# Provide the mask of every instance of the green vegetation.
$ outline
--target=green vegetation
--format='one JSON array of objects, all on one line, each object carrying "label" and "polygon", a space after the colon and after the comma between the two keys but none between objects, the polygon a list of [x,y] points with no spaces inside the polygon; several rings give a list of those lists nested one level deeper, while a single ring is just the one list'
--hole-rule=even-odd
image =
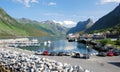
[{"label": "green vegetation", "polygon": [[15,26],[11,26],[13,25],[9,26],[1,22],[0,23],[0,36],[5,36],[3,37],[12,36],[28,36],[27,32]]},{"label": "green vegetation", "polygon": [[102,39],[104,40],[99,40],[100,43],[104,46],[108,44],[114,45],[115,42],[113,41],[110,40],[112,39]]},{"label": "green vegetation", "polygon": [[0,37],[6,37],[19,36],[28,36],[28,33],[24,30],[20,28],[22,28],[20,24],[14,19],[7,14],[1,7],[0,10]]},{"label": "green vegetation", "polygon": [[35,24],[22,24],[23,28],[21,29],[23,29],[29,33],[29,36],[49,36],[51,34],[49,34],[40,28],[40,26]]},{"label": "green vegetation", "polygon": [[97,40],[97,42],[100,42],[103,46],[108,45],[114,46],[115,47],[120,48],[120,40],[112,41],[112,40],[108,38],[109,39]]},{"label": "green vegetation", "polygon": [[120,40],[117,40],[116,43],[116,45],[120,45]]},{"label": "green vegetation", "polygon": [[115,44],[119,49],[120,47],[120,39],[116,41]]},{"label": "green vegetation", "polygon": [[118,24],[114,26],[113,27],[104,29],[96,30],[91,31],[90,33],[94,33],[105,32],[109,31],[111,35],[112,34],[120,34],[120,24]]},{"label": "green vegetation", "polygon": [[[24,24],[21,24],[22,25],[24,30],[25,30],[30,33],[30,37],[32,35],[32,36],[53,36],[54,35],[54,36],[64,36],[66,34],[67,28],[64,27],[59,25],[59,24],[57,24],[51,21],[50,22],[46,22],[46,23],[45,22],[43,23],[42,22],[38,22],[36,21],[35,23],[34,21],[31,20],[25,19],[28,20],[27,23]],[[22,20],[21,21],[19,21],[21,23],[23,22]],[[24,20],[25,21],[25,20]],[[38,32],[38,33],[37,33]],[[34,34],[33,34],[34,33]]]}]

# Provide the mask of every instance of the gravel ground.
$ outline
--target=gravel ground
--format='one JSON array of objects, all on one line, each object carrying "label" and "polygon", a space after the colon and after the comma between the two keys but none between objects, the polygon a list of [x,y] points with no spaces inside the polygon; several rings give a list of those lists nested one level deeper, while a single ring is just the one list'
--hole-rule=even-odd
[{"label": "gravel ground", "polygon": [[[38,56],[42,58],[42,57],[47,58],[49,59],[58,61],[64,63],[68,63],[68,64],[80,66],[84,68],[85,69],[92,70],[90,71],[97,72],[120,72],[120,56],[106,57],[91,56],[90,59],[83,59],[77,58],[73,58],[69,56],[50,56],[36,55]],[[18,51],[23,52],[27,54],[34,54],[34,53],[29,51],[23,50],[16,48],[8,48],[11,49]]]},{"label": "gravel ground", "polygon": [[73,65],[77,65],[90,70],[94,72],[120,72],[120,56],[109,57],[105,57],[91,56],[91,58],[89,59],[85,59],[75,58],[64,56],[44,56],[40,55],[39,57],[45,57],[46,58],[55,60],[63,63],[67,63]]}]

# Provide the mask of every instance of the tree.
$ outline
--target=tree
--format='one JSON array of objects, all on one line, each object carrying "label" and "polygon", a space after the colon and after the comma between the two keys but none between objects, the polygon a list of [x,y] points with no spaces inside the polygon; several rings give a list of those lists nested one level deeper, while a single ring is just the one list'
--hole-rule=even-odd
[{"label": "tree", "polygon": [[116,45],[120,45],[120,40],[117,40],[116,43]]}]

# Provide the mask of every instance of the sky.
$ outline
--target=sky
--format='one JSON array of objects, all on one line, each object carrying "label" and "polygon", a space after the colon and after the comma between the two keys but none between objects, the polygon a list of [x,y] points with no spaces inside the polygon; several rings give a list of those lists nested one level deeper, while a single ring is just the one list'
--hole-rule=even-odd
[{"label": "sky", "polygon": [[119,5],[120,1],[120,0],[0,0],[0,7],[4,9],[9,15],[15,18],[27,18],[32,20],[41,21],[52,20],[57,23],[59,23],[67,27],[72,27],[76,25],[78,21],[84,21],[88,19],[89,18],[93,19],[94,22],[97,21],[97,20],[111,11],[116,7]]}]

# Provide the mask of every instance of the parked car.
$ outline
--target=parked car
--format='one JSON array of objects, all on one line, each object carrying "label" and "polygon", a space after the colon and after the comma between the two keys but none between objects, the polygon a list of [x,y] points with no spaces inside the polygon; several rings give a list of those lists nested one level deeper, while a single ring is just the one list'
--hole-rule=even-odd
[{"label": "parked car", "polygon": [[90,58],[90,54],[83,54],[83,58],[85,59],[89,59]]},{"label": "parked car", "polygon": [[65,55],[64,52],[60,52],[59,51],[58,56],[64,56]]},{"label": "parked car", "polygon": [[107,56],[114,56],[113,52],[112,51],[108,51],[110,52],[107,52]]},{"label": "parked car", "polygon": [[114,49],[114,47],[106,46],[105,46],[103,50],[105,52],[106,52],[110,51]]},{"label": "parked car", "polygon": [[80,53],[75,53],[75,56],[73,57],[78,58],[83,57],[83,55],[82,57]]},{"label": "parked car", "polygon": [[42,53],[42,51],[38,50],[39,51],[35,51],[35,55],[41,55]]},{"label": "parked car", "polygon": [[106,52],[101,52],[97,54],[99,55],[98,56],[104,57],[108,55],[107,54]]},{"label": "parked car", "polygon": [[43,54],[44,55],[49,55],[49,52],[48,51],[44,51]]},{"label": "parked car", "polygon": [[119,56],[120,55],[120,51],[119,50],[116,50],[112,51],[114,55],[115,56]]},{"label": "parked car", "polygon": [[76,58],[80,58],[80,54],[78,53],[76,53],[75,56]]},{"label": "parked car", "polygon": [[65,56],[72,56],[72,52],[65,52]]},{"label": "parked car", "polygon": [[58,54],[55,52],[50,52],[50,54],[48,55],[52,56],[56,56]]},{"label": "parked car", "polygon": [[113,52],[114,56],[119,56],[120,54],[120,52]]}]

